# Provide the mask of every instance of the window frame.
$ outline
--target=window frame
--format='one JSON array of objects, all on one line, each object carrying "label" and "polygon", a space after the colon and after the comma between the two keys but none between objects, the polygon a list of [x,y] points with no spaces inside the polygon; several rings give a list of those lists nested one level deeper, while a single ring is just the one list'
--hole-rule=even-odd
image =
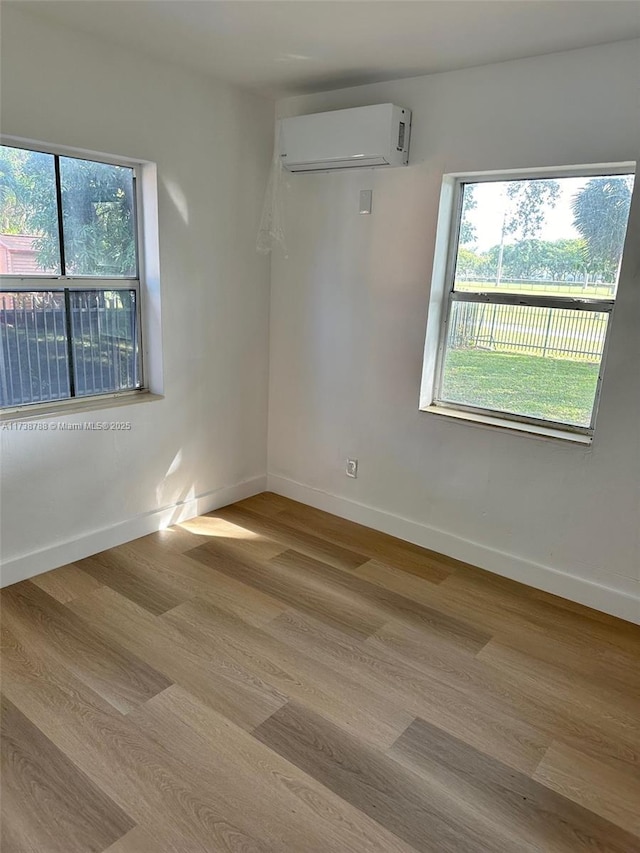
[{"label": "window frame", "polygon": [[[142,172],[146,164],[141,161],[62,146],[44,144],[0,134],[0,145],[48,154],[56,158],[65,157],[132,169],[135,202],[134,217],[134,233],[136,249],[136,276],[120,277],[83,276],[48,274],[39,275],[29,274],[18,276],[0,274],[0,292],[41,292],[134,290],[136,306],[137,356],[137,369],[140,384],[138,388],[87,395],[77,395],[46,401],[37,401],[0,408],[0,419],[9,419],[13,416],[46,415],[70,409],[87,409],[103,406],[106,401],[138,397],[149,392],[147,375],[146,338],[144,331],[145,271],[144,241],[145,237],[143,178]],[[60,245],[61,269],[64,257],[62,206],[60,183],[59,159],[54,160],[56,176],[56,199]],[[69,364],[70,374],[74,367]]]},{"label": "window frame", "polygon": [[[636,163],[632,161],[556,168],[539,168],[473,173],[452,173],[444,175],[439,210],[429,313],[437,313],[437,323],[427,322],[420,402],[420,410],[487,426],[498,427],[523,433],[590,443],[594,433],[612,324],[611,319],[617,296],[617,289],[612,299],[598,299],[487,291],[455,291],[455,277],[462,213],[464,185],[469,184],[522,180],[574,178],[581,177],[588,178],[609,175],[636,175]],[[489,409],[443,400],[441,394],[450,319],[454,302],[518,305],[606,313],[608,317],[590,424],[586,427],[493,409]]]}]

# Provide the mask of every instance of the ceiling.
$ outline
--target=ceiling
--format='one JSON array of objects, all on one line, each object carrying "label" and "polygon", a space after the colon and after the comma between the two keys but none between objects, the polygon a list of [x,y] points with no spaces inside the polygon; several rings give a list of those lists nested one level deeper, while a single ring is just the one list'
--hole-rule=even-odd
[{"label": "ceiling", "polygon": [[72,28],[97,35],[145,53],[211,75],[271,97],[320,91],[389,79],[432,73],[640,37],[640,0],[398,0],[152,0],[14,0],[19,7]]}]

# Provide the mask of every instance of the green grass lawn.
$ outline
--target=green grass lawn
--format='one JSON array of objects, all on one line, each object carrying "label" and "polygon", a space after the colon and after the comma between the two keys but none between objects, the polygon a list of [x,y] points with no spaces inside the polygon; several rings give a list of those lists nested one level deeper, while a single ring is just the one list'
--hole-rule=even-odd
[{"label": "green grass lawn", "polygon": [[612,299],[615,293],[615,284],[590,284],[585,288],[581,283],[563,283],[548,281],[535,281],[524,283],[502,283],[498,289],[494,282],[480,281],[471,281],[457,280],[454,288],[459,291],[472,292],[513,292],[518,293],[541,294],[549,296],[566,296],[595,299],[597,298]]},{"label": "green grass lawn", "polygon": [[600,366],[594,363],[527,355],[521,355],[473,349],[449,350],[445,365],[441,395],[443,400],[494,410],[523,414],[533,417],[581,426],[589,426]]}]

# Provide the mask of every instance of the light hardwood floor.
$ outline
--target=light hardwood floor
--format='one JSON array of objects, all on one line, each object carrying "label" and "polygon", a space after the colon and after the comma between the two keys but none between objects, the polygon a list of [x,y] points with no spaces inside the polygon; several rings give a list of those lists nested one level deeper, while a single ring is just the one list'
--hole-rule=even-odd
[{"label": "light hardwood floor", "polygon": [[412,853],[568,853],[572,851],[640,853],[640,628],[493,575],[272,494],[265,494],[5,589],[2,595],[2,853]]}]

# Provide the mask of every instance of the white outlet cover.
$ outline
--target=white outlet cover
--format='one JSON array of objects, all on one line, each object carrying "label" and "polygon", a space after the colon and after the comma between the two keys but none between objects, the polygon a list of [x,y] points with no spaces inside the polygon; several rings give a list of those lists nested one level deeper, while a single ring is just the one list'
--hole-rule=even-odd
[{"label": "white outlet cover", "polygon": [[358,459],[347,459],[346,470],[346,476],[353,478],[357,478],[358,466]]},{"label": "white outlet cover", "polygon": [[361,190],[360,193],[360,199],[359,214],[371,214],[372,210],[372,190]]}]

